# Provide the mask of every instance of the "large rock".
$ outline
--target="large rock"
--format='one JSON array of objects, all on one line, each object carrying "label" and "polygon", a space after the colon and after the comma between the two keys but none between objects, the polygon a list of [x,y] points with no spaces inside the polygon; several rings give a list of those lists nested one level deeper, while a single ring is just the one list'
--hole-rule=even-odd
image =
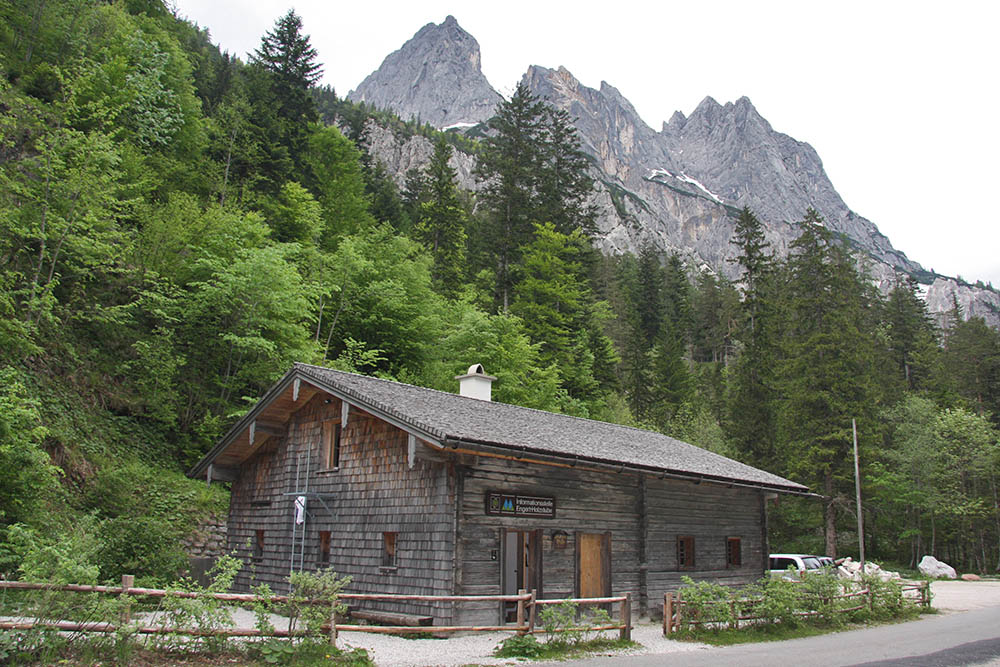
[{"label": "large rock", "polygon": [[380,109],[391,109],[405,119],[416,118],[440,128],[458,125],[479,123],[491,117],[501,97],[492,87],[482,73],[480,50],[477,40],[459,26],[454,17],[448,16],[442,24],[428,23],[398,50],[386,57],[381,66],[348,95],[349,100],[371,104]]},{"label": "large rock", "polygon": [[936,578],[957,579],[957,574],[954,568],[938,560],[932,556],[926,554],[922,559],[918,565],[918,570],[926,576]]}]

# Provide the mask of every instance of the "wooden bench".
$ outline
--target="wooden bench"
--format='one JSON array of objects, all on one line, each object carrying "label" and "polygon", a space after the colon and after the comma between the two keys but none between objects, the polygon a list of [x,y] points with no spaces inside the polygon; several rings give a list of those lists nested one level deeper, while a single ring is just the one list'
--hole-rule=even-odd
[{"label": "wooden bench", "polygon": [[433,617],[410,614],[363,609],[351,609],[349,613],[352,618],[357,619],[380,623],[392,626],[406,626],[410,627],[431,626],[433,622]]}]

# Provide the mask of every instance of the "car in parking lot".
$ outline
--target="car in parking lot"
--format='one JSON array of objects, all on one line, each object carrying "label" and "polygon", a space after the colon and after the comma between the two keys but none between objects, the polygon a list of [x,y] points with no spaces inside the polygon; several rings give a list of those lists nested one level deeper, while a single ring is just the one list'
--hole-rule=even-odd
[{"label": "car in parking lot", "polygon": [[770,554],[769,565],[770,573],[772,577],[793,578],[794,575],[788,570],[793,567],[798,576],[802,576],[812,571],[818,571],[825,567],[818,556],[806,554],[794,554],[779,553],[775,554]]}]

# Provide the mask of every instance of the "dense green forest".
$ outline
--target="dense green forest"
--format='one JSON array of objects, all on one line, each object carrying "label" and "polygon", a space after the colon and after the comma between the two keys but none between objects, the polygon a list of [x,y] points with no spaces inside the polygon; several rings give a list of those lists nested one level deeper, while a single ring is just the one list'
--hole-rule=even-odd
[{"label": "dense green forest", "polygon": [[[868,556],[908,565],[930,552],[962,569],[993,572],[1000,564],[1000,443],[1000,334],[954,307],[942,329],[931,323],[914,281],[903,275],[887,296],[874,289],[860,258],[827,231],[816,211],[803,211],[799,236],[786,259],[773,254],[752,211],[741,211],[733,241],[740,277],[737,284],[647,246],[636,256],[603,257],[591,243],[596,212],[587,204],[593,184],[570,118],[519,87],[477,137],[446,133],[347,101],[318,83],[323,69],[296,14],[279,16],[247,63],[213,46],[207,32],[175,17],[160,0],[89,3],[66,0],[17,0],[0,6],[0,571],[17,576],[63,576],[85,582],[132,572],[153,583],[172,578],[185,563],[179,540],[208,514],[226,512],[226,492],[184,478],[185,471],[296,360],[455,392],[454,377],[476,361],[497,377],[494,400],[655,429],[808,485],[825,499],[782,499],[772,510],[772,546],[783,550],[856,552],[851,419],[859,426]],[[364,150],[368,122],[433,141],[434,159],[399,184]],[[449,160],[454,150],[476,155],[477,196],[458,189]]]}]

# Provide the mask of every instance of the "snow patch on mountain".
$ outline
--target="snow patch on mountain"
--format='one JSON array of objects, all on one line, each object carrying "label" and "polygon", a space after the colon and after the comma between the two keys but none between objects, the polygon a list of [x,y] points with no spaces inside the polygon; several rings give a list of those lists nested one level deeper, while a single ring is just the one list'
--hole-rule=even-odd
[{"label": "snow patch on mountain", "polygon": [[719,204],[724,204],[723,200],[719,196],[712,192],[696,179],[688,176],[683,172],[678,175],[673,174],[668,170],[661,168],[655,168],[650,170],[647,180],[655,180],[657,176],[664,176],[678,180],[695,186]]}]

